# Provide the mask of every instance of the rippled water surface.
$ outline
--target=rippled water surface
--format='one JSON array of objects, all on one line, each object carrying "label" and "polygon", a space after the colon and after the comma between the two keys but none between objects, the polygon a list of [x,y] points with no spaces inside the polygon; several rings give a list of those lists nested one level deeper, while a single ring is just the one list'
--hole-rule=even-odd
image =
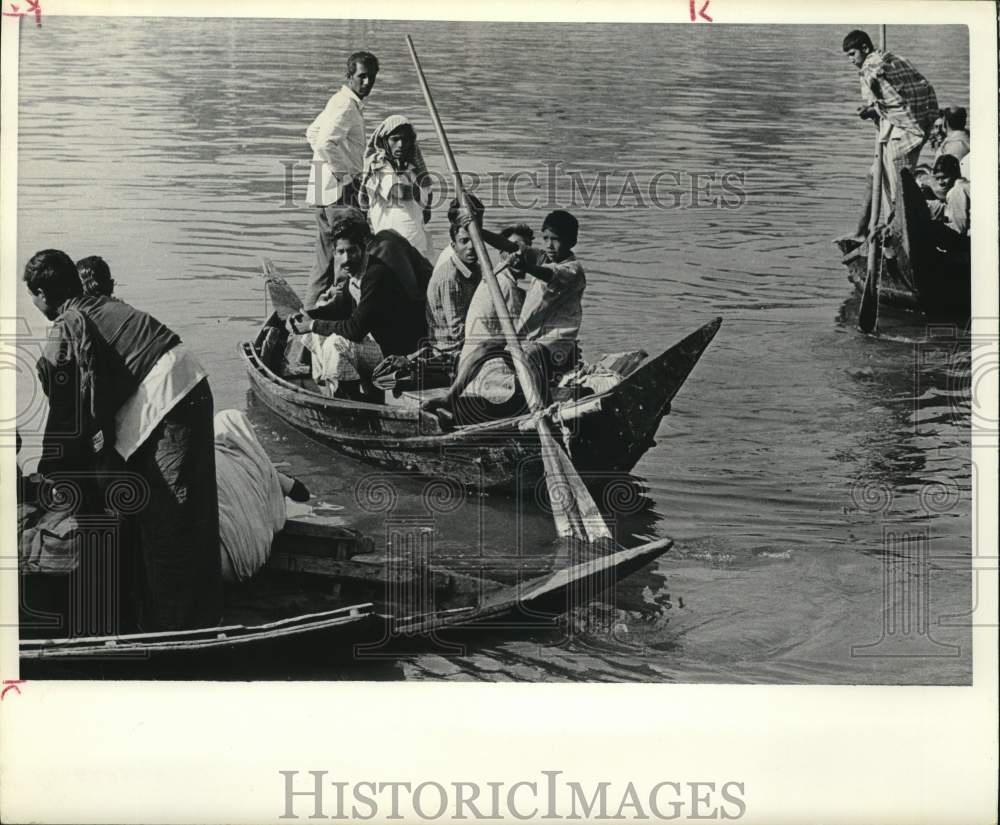
[{"label": "rippled water surface", "polygon": [[[830,238],[851,228],[872,130],[852,114],[859,103],[856,73],[839,48],[846,27],[519,25],[307,21],[49,18],[42,29],[21,26],[18,267],[44,246],[108,259],[122,296],[176,328],[210,370],[217,407],[248,408],[247,383],[236,346],[254,335],[265,308],[258,256],[269,255],[295,286],[303,287],[312,255],[313,217],[301,202],[310,154],[302,133],[339,82],[343,57],[357,47],[376,51],[384,67],[365,111],[369,129],[390,113],[406,112],[416,124],[431,169],[444,170],[402,37],[413,35],[461,166],[480,175],[490,224],[522,219],[540,227],[547,197],[568,205],[573,172],[588,190],[606,173],[606,200],[572,206],[582,220],[578,255],[589,273],[582,343],[587,354],[640,347],[657,352],[718,314],[726,323],[684,388],[627,488],[617,485],[620,541],[671,535],[678,545],[656,565],[621,584],[607,610],[574,616],[566,630],[495,634],[471,640],[465,657],[417,649],[372,669],[311,673],[321,677],[817,682],[960,683],[970,680],[970,422],[969,348],[953,330],[897,321],[880,339],[862,337],[849,321],[849,289]],[[316,494],[316,512],[379,536],[394,518],[426,515],[418,479],[398,478],[394,510],[359,506],[354,487],[373,470],[318,447],[259,408],[251,416],[275,461],[288,462]],[[544,559],[553,535],[546,517],[491,495],[432,516],[440,554],[521,552]],[[890,27],[889,48],[910,58],[935,85],[941,105],[967,104],[968,45],[963,28]],[[28,369],[17,376],[22,421],[39,412]],[[700,208],[656,208],[648,188],[659,172],[659,206],[692,206],[691,177],[700,172]],[[22,289],[17,310],[33,335],[45,327]],[[438,238],[447,237],[442,209],[432,220]]]}]

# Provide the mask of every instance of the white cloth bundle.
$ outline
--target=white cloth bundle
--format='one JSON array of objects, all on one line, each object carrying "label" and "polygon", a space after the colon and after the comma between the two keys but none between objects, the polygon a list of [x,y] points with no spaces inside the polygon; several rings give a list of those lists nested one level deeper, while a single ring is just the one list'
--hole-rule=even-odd
[{"label": "white cloth bundle", "polygon": [[218,488],[219,522],[223,577],[224,581],[245,581],[259,571],[267,561],[274,536],[284,525],[286,518],[285,502],[277,473],[244,414],[236,410],[222,410],[214,417],[216,471]]}]

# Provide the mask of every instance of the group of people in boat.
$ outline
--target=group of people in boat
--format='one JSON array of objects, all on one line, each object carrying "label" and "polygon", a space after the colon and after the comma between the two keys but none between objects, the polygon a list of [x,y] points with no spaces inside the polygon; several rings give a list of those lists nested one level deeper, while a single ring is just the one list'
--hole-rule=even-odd
[{"label": "group of people in boat", "polygon": [[[48,344],[38,363],[38,379],[50,403],[36,472],[18,480],[22,570],[29,572],[65,572],[76,556],[69,526],[77,516],[95,514],[117,518],[127,627],[153,632],[216,625],[222,617],[222,582],[247,579],[264,564],[273,534],[284,524],[284,497],[307,499],[303,485],[274,469],[242,413],[226,410],[216,415],[207,372],[175,332],[159,320],[115,296],[115,281],[107,264],[99,255],[75,261],[61,249],[44,249],[26,263],[23,279],[35,305],[52,324]],[[483,228],[484,207],[474,196],[448,209],[449,241],[433,263],[425,169],[412,125],[402,116],[388,117],[366,141],[360,103],[375,83],[379,64],[372,54],[360,51],[349,58],[346,82],[306,132],[317,158],[310,182],[317,223],[316,255],[307,309],[287,319],[288,332],[301,337],[310,354],[312,374],[325,391],[344,397],[377,400],[371,376],[385,360],[431,353],[446,364],[454,385],[427,407],[448,404],[474,375],[484,355],[501,354],[506,344],[470,235],[473,221],[508,266],[497,276],[508,312],[532,364],[540,371],[561,370],[575,359],[585,275],[573,252],[579,225],[570,213],[556,209],[542,221],[543,250],[535,249],[533,229],[521,223],[494,233]],[[80,501],[72,509],[51,508],[53,484],[76,487]],[[111,485],[124,483],[135,506],[116,509],[108,502]]]},{"label": "group of people in boat", "polygon": [[62,250],[45,249],[30,257],[23,278],[35,306],[53,323],[37,368],[39,381],[49,403],[37,471],[24,477],[18,465],[19,562],[22,573],[67,573],[77,568],[81,549],[74,535],[82,523],[114,525],[120,567],[116,570],[119,629],[162,631],[214,626],[222,618],[222,582],[248,579],[265,564],[274,534],[285,524],[285,496],[302,501],[309,497],[302,483],[274,468],[244,414],[233,409],[216,413],[206,370],[173,330],[152,316],[113,296],[115,282],[106,261],[95,255],[75,262]]},{"label": "group of people in boat", "polygon": [[485,243],[498,250],[505,267],[496,275],[505,304],[524,355],[542,387],[575,364],[586,276],[573,251],[579,231],[577,218],[563,209],[550,212],[541,223],[541,248],[534,247],[535,232],[522,222],[489,232],[483,224],[485,210],[479,199],[453,200],[448,211],[449,243],[437,256],[427,224],[431,216],[431,189],[412,122],[400,114],[387,117],[366,140],[362,104],[375,84],[380,64],[370,52],[356,52],[348,58],[345,82],[305,132],[314,153],[307,198],[316,214],[316,254],[304,309],[287,320],[287,332],[299,336],[310,355],[312,377],[327,395],[355,400],[382,401],[383,395],[371,379],[378,373],[424,357],[442,366],[451,383],[446,392],[427,399],[423,407],[430,411],[451,407],[486,362],[504,354],[507,344],[469,229],[474,222]]},{"label": "group of people in boat", "polygon": [[[853,30],[844,37],[843,50],[859,72],[863,104],[858,110],[859,118],[872,120],[877,127],[883,169],[884,213],[889,213],[897,196],[896,188],[901,170],[907,169],[921,185],[932,220],[934,244],[945,253],[968,256],[970,228],[970,192],[969,188],[970,144],[966,109],[961,107],[939,108],[934,88],[909,61],[888,51],[876,49],[866,31]],[[869,233],[875,168],[874,163],[868,179],[864,206],[854,234],[848,237],[847,254],[863,242]],[[921,154],[926,148],[934,152],[928,164],[920,164]]]}]

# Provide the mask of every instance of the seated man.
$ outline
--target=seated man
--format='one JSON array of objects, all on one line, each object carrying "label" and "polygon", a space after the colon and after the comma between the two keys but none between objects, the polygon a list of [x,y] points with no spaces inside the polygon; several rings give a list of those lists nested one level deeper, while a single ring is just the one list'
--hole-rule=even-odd
[{"label": "seated man", "polygon": [[[485,230],[484,240],[499,249],[513,254],[512,269],[532,275],[535,280],[528,289],[520,314],[514,324],[514,330],[544,396],[552,378],[574,366],[577,356],[577,337],[582,319],[582,295],[586,286],[585,272],[572,251],[578,236],[578,220],[565,210],[556,210],[548,214],[542,224],[544,251],[526,247],[522,252],[517,243]],[[479,343],[460,363],[456,379],[445,396],[425,402],[423,408],[428,411],[453,404],[488,359],[503,349],[504,341],[488,340]],[[467,213],[459,220],[467,225],[472,219]]]},{"label": "seated man", "polygon": [[[504,345],[503,331],[492,300],[492,295],[484,280],[477,288],[468,309],[465,324],[465,339],[459,361],[468,361],[479,344],[490,341]],[[509,267],[497,275],[497,280],[511,319],[517,319],[520,315],[524,300],[524,293],[528,287],[526,273],[514,271]],[[520,252],[532,246],[534,232],[525,223],[506,227],[499,233],[501,237],[516,244]],[[505,263],[513,253],[502,250],[500,258]]]},{"label": "seated man", "polygon": [[349,277],[334,287],[330,302],[290,315],[286,324],[291,333],[305,335],[304,345],[311,351],[313,376],[329,394],[358,400],[379,401],[370,384],[371,374],[386,354],[401,355],[413,352],[426,334],[424,308],[425,294],[431,271],[430,265],[410,243],[390,229],[373,235],[363,214],[358,209],[348,209],[335,219],[331,227],[336,264]]},{"label": "seated man", "polygon": [[970,218],[970,192],[969,181],[962,177],[958,160],[950,155],[942,155],[936,160],[933,171],[936,181],[945,198],[944,209],[939,218],[933,223],[935,244],[948,253],[967,254],[969,246]]},{"label": "seated man", "polygon": [[963,107],[949,107],[942,111],[945,135],[943,140],[937,149],[936,159],[949,154],[960,161],[970,152],[970,140],[967,128],[967,110]]},{"label": "seated man", "polygon": [[428,287],[426,312],[428,332],[434,349],[452,362],[457,362],[466,335],[466,316],[474,295],[481,283],[482,277],[476,252],[467,227],[453,222],[449,229],[451,243],[434,268]]}]

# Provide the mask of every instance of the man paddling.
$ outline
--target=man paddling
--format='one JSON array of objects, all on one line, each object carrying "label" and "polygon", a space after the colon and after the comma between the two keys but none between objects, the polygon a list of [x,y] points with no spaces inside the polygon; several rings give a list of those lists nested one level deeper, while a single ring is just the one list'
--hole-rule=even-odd
[{"label": "man paddling", "polygon": [[[938,105],[933,87],[908,61],[887,51],[876,50],[868,34],[860,30],[853,30],[843,40],[843,51],[859,72],[861,92],[864,103],[857,111],[860,118],[874,120],[879,130],[878,140],[883,146],[883,160],[890,198],[895,199],[894,185],[900,169],[907,168],[913,173],[920,153],[938,113]],[[865,204],[852,240],[857,244],[863,242],[868,230],[872,200],[872,175],[867,180]]]},{"label": "man paddling", "polygon": [[373,88],[379,69],[378,59],[368,51],[358,51],[348,57],[346,80],[338,92],[331,97],[323,110],[306,130],[306,137],[313,152],[306,201],[314,207],[316,222],[316,258],[310,276],[305,306],[313,306],[320,294],[335,281],[335,267],[331,265],[333,242],[331,227],[336,216],[346,208],[357,206],[357,191],[363,168],[366,138],[362,104]]},{"label": "man paddling", "polygon": [[[521,348],[535,376],[544,398],[552,378],[572,368],[578,357],[577,338],[582,320],[582,296],[587,284],[584,270],[572,251],[578,239],[578,220],[566,210],[555,210],[546,216],[542,225],[543,249],[522,248],[518,243],[486,230],[482,231],[483,239],[493,247],[512,254],[511,270],[532,275],[534,279],[525,296],[519,317],[515,321],[515,332],[521,340]],[[477,342],[472,350],[463,354],[455,380],[444,397],[427,400],[421,407],[431,413],[440,408],[451,407],[488,360],[503,351],[505,343],[496,339]],[[467,225],[473,220],[470,213],[464,213],[458,221]]]}]

